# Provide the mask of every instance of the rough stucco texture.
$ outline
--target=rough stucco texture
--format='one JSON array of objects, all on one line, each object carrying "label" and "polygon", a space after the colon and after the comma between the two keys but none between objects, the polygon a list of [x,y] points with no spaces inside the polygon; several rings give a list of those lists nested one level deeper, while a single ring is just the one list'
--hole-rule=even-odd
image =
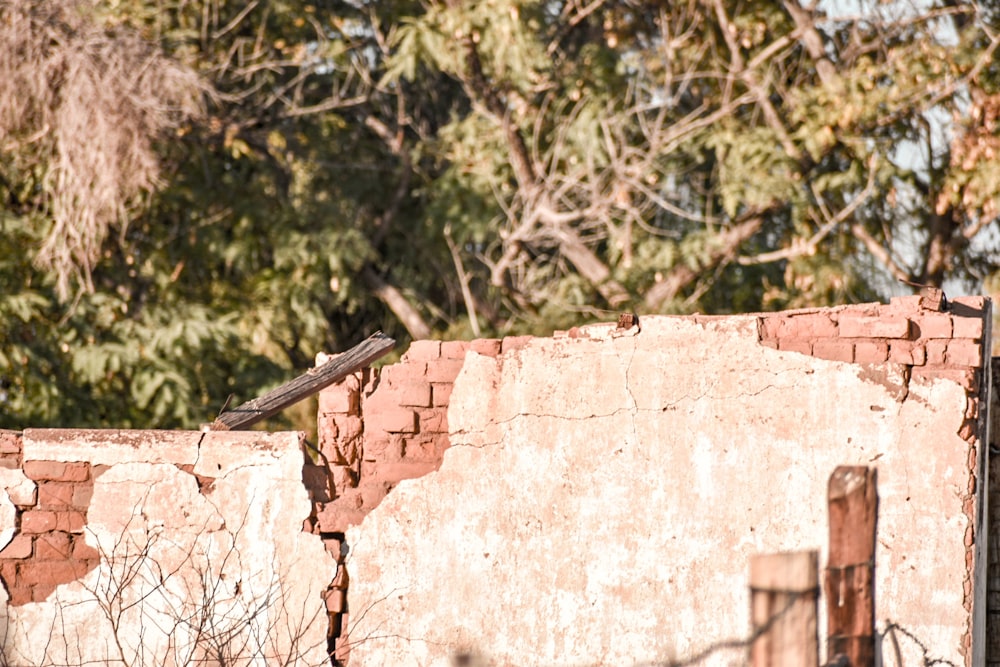
[{"label": "rough stucco texture", "polygon": [[[361,524],[348,530],[351,665],[448,665],[460,654],[498,665],[626,665],[691,657],[721,641],[746,637],[749,629],[748,561],[751,554],[825,547],[827,540],[826,490],[829,474],[839,465],[876,465],[880,498],[877,565],[877,620],[896,622],[918,637],[932,656],[963,665],[962,642],[970,616],[962,601],[968,580],[966,537],[971,519],[962,508],[968,498],[970,444],[958,435],[968,403],[965,388],[950,380],[909,377],[908,368],[890,362],[868,365],[817,359],[760,345],[757,317],[703,319],[643,317],[641,333],[596,327],[575,338],[539,339],[496,358],[469,353],[449,401],[450,446],[437,473],[400,483]],[[718,652],[700,664],[733,664],[741,653]]]},{"label": "rough stucco texture", "polygon": [[[302,480],[303,454],[298,434],[43,430],[26,430],[23,437],[24,469],[41,481],[63,478],[63,482],[39,481],[39,509],[21,507],[35,501],[29,493],[14,502],[23,514],[18,535],[27,538],[20,553],[3,552],[3,572],[10,599],[0,612],[5,664],[42,665],[118,664],[139,665],[234,664],[327,664],[327,617],[322,595],[337,568],[319,536],[301,532],[312,507]],[[70,514],[62,505],[76,507],[80,524],[28,535],[24,517]],[[75,477],[87,497],[60,503],[44,498],[45,484],[71,487],[67,477]],[[16,527],[0,501],[0,538]],[[0,480],[8,484],[7,502],[23,480],[11,470]]]}]

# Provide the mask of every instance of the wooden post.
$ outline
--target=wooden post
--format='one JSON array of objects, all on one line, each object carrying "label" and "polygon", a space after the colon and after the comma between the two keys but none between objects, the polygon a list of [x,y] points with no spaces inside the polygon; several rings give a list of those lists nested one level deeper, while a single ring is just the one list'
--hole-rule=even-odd
[{"label": "wooden post", "polygon": [[876,469],[860,466],[840,466],[830,476],[828,492],[829,530],[829,558],[825,576],[825,592],[827,601],[828,627],[827,649],[828,661],[833,662],[840,656],[845,656],[850,667],[873,667],[875,663],[874,599],[874,571],[877,506]]},{"label": "wooden post", "polygon": [[815,550],[753,556],[750,561],[751,616],[753,631],[750,649],[750,664],[754,667],[818,667],[817,609],[818,599],[818,554]]},{"label": "wooden post", "polygon": [[395,340],[379,331],[361,343],[324,364],[312,369],[262,396],[251,400],[231,410],[225,411],[209,426],[210,430],[236,430],[243,429],[274,414],[340,380],[386,354],[395,344]]}]

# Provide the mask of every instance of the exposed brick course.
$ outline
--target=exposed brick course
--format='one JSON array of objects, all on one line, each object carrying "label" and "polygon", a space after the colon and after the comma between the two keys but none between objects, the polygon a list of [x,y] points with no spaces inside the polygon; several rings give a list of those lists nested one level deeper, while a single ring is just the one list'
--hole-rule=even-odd
[{"label": "exposed brick course", "polygon": [[420,340],[412,342],[408,350],[403,356],[403,361],[424,361],[435,360],[441,356],[441,342],[434,340]]},{"label": "exposed brick course", "polygon": [[854,345],[850,340],[840,339],[822,339],[817,341],[813,344],[812,353],[816,357],[824,359],[850,362],[854,360]]},{"label": "exposed brick course", "polygon": [[854,344],[855,354],[855,362],[860,363],[881,363],[888,360],[888,345],[885,341],[877,340],[856,340]]},{"label": "exposed brick course", "polygon": [[0,429],[0,454],[20,456],[22,451],[21,436],[20,432],[4,429]]},{"label": "exposed brick course", "polygon": [[58,525],[57,518],[57,513],[53,511],[34,510],[30,510],[23,513],[21,519],[21,532],[27,534],[44,533],[56,530]]},{"label": "exposed brick course", "polygon": [[501,351],[501,341],[498,339],[477,339],[470,342],[469,349],[481,355],[486,356],[495,357],[499,355]]},{"label": "exposed brick course", "polygon": [[448,443],[447,411],[453,384],[470,349],[487,356],[497,356],[505,344],[509,348],[526,343],[530,336],[505,340],[487,339],[472,341],[414,341],[403,354],[399,363],[378,369],[366,369],[320,392],[318,419],[319,448],[330,463],[329,475],[333,488],[333,497],[317,491],[312,495],[317,504],[315,530],[326,534],[342,532],[350,523],[355,523],[378,504],[391,487],[400,480],[422,475],[437,468]]},{"label": "exposed brick course", "polygon": [[0,552],[0,559],[22,559],[31,557],[33,550],[33,540],[31,536],[22,532],[14,536],[10,543]]},{"label": "exposed brick course", "polygon": [[913,327],[912,321],[904,317],[876,317],[847,315],[839,318],[840,335],[846,337],[871,338],[888,338],[909,339]]},{"label": "exposed brick course", "polygon": [[86,481],[90,475],[90,465],[86,463],[81,463],[50,461],[25,461],[23,467],[25,475],[37,481],[47,480],[60,481]]}]

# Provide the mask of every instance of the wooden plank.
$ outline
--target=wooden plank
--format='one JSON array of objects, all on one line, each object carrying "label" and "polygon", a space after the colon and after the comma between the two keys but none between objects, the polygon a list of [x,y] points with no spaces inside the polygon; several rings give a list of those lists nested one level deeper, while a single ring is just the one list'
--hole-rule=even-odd
[{"label": "wooden plank", "polygon": [[264,395],[246,402],[236,408],[224,412],[208,427],[212,430],[240,430],[269,417],[357,371],[383,356],[393,348],[395,340],[381,332],[377,332],[361,343],[347,351],[332,358],[326,363],[310,370]]},{"label": "wooden plank", "polygon": [[750,558],[751,619],[753,630],[750,652],[750,664],[754,667],[818,667],[817,607],[818,603],[818,551],[807,551],[760,555]]},{"label": "wooden plank", "polygon": [[876,469],[860,466],[840,466],[830,477],[828,491],[829,531],[829,560],[825,575],[825,588],[828,618],[827,654],[830,662],[835,662],[843,655],[852,667],[873,667],[875,662],[874,593],[874,573],[877,506]]}]

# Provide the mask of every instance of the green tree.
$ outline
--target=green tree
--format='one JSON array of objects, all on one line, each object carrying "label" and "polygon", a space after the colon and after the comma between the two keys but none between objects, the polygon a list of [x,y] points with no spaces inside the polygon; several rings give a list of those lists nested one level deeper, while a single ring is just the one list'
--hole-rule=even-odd
[{"label": "green tree", "polygon": [[902,3],[862,3],[856,16],[830,16],[798,2],[582,2],[301,0],[89,3],[9,1],[0,10],[0,225],[0,421],[3,425],[190,426],[211,418],[231,392],[241,401],[309,366],[316,351],[344,349],[379,327],[397,338],[541,333],[616,312],[731,312],[885,298],[905,281],[974,288],[997,273],[998,126],[996,8],[992,4],[932,3],[918,10]]}]

